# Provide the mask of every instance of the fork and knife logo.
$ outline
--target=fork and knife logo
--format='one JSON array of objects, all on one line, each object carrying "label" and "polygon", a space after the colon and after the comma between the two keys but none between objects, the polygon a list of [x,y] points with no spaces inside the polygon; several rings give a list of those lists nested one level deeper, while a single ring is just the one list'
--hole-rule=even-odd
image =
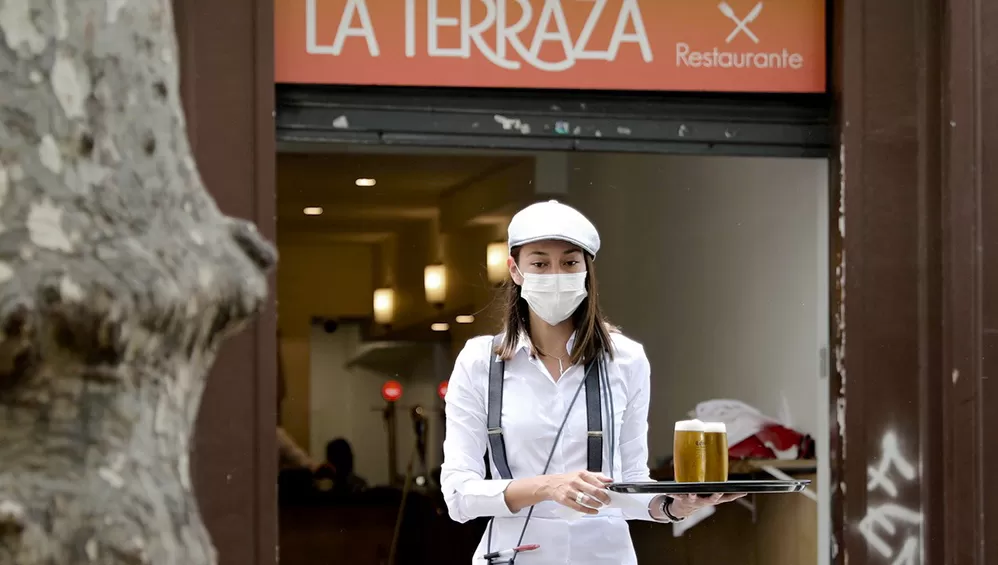
[{"label": "fork and knife logo", "polygon": [[726,2],[722,1],[718,6],[719,10],[728,18],[732,20],[736,25],[735,29],[729,34],[725,41],[729,44],[739,33],[743,33],[755,43],[759,43],[759,38],[748,28],[748,24],[753,22],[759,15],[763,8],[763,1],[758,2],[754,7],[744,18],[740,19]]}]

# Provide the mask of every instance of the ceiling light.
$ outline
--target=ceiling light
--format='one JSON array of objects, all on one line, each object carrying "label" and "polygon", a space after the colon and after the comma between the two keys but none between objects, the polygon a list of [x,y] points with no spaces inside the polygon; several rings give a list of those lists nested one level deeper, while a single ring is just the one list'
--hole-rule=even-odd
[{"label": "ceiling light", "polygon": [[469,324],[475,322],[475,317],[472,315],[457,315],[455,321],[459,324]]},{"label": "ceiling light", "polygon": [[376,185],[376,180],[372,178],[358,178],[355,182],[356,186],[361,187],[371,187]]},{"label": "ceiling light", "polygon": [[441,322],[431,324],[431,330],[438,332],[445,332],[449,330],[449,324]]},{"label": "ceiling light", "polygon": [[317,216],[323,213],[323,207],[312,206],[314,207],[305,207],[303,211],[305,215],[313,216]]}]

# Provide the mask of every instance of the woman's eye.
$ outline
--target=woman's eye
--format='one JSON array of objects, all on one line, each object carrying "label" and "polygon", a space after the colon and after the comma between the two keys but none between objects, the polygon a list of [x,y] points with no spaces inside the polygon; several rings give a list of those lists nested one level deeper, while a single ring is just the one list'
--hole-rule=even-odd
[{"label": "woman's eye", "polygon": [[531,265],[536,268],[542,268],[545,266],[544,263],[540,262],[535,262],[531,264]]},{"label": "woman's eye", "polygon": [[566,261],[566,266],[573,267],[579,264],[579,262],[577,261],[568,261],[567,263]]}]

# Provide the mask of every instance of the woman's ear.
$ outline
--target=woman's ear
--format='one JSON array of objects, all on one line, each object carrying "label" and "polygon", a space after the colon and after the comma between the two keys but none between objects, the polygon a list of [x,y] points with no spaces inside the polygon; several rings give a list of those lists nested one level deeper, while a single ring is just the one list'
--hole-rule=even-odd
[{"label": "woman's ear", "polygon": [[518,285],[522,286],[523,282],[523,277],[516,263],[515,259],[511,256],[508,256],[507,263],[511,279]]}]

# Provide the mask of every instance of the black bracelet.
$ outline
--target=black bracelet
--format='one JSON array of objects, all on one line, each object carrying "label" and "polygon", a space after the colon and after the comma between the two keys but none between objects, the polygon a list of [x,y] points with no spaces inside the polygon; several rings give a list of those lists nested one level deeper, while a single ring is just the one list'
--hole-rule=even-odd
[{"label": "black bracelet", "polygon": [[672,497],[666,496],[662,504],[662,512],[670,521],[675,522],[680,522],[686,519],[684,518],[679,518],[672,514],[669,508],[673,499]]}]

